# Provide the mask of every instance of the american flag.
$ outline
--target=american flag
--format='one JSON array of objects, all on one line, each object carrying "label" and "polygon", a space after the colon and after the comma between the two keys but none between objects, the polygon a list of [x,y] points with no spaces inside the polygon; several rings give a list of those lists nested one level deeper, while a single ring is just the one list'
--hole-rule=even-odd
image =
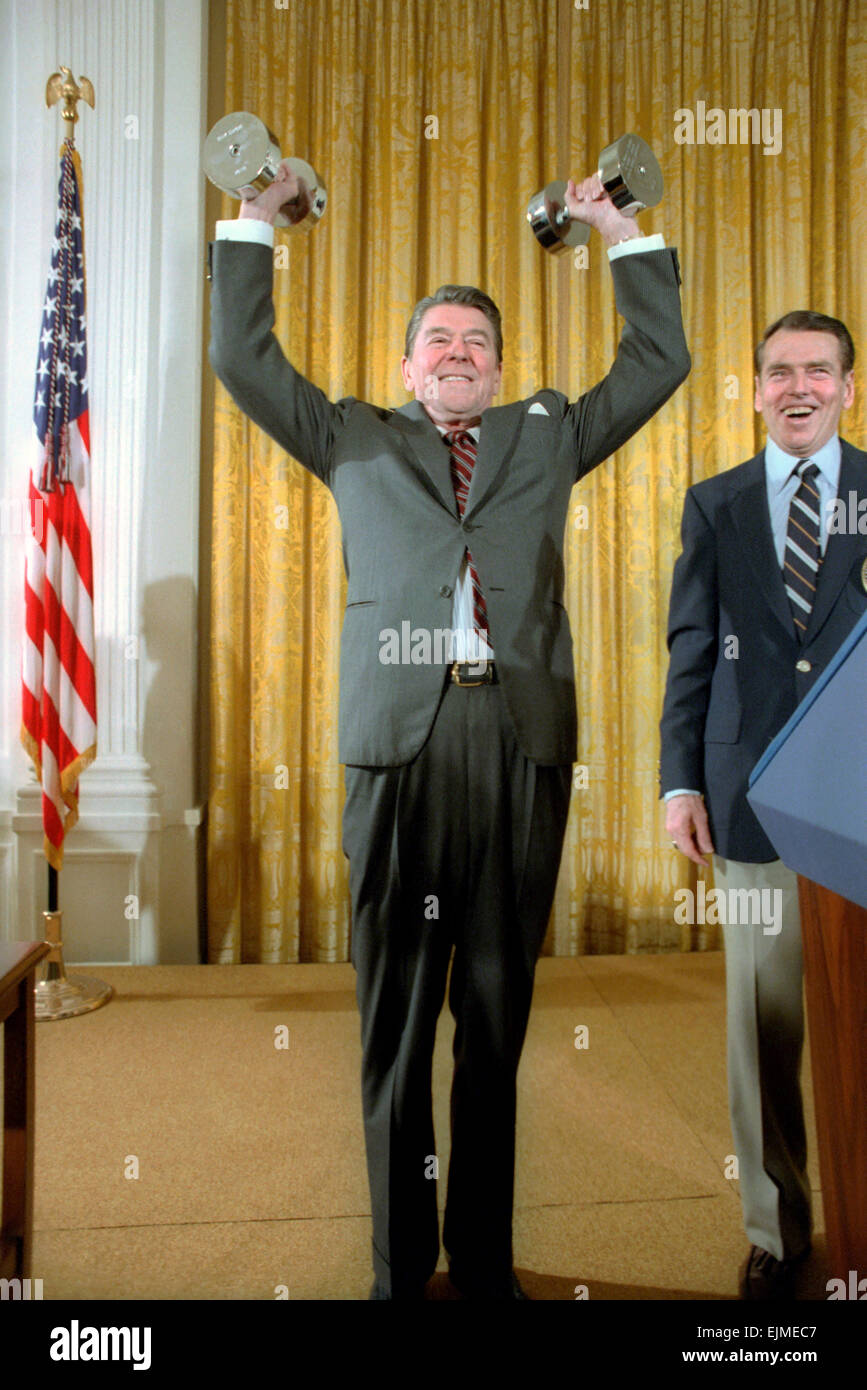
[{"label": "american flag", "polygon": [[34,417],[37,439],[29,484],[30,525],[26,532],[25,619],[22,740],[41,781],[45,855],[55,870],[62,868],[64,835],[78,819],[78,777],[96,755],[96,709],[90,495],[90,475],[83,230],[80,195],[81,165],[71,140],[65,140],[61,153],[58,213],[43,313],[36,374]]}]

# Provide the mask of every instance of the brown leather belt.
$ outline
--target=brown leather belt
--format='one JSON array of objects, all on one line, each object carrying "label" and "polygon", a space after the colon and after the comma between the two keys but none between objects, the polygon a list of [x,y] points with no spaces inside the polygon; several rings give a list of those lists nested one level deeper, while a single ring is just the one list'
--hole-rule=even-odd
[{"label": "brown leather belt", "polygon": [[447,669],[448,679],[453,683],[463,687],[471,687],[498,683],[498,677],[494,662],[479,661],[478,663],[456,661]]}]

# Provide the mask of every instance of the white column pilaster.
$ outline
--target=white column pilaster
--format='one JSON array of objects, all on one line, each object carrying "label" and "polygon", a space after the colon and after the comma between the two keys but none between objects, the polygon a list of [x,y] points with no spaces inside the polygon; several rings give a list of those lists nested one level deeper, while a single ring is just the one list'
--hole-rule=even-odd
[{"label": "white column pilaster", "polygon": [[[4,497],[24,490],[32,440],[32,398],[40,311],[53,233],[62,121],[44,102],[45,80],[62,62],[94,82],[96,110],[80,103],[75,135],[83,163],[99,757],[80,781],[80,821],[67,837],[60,893],[68,960],[195,961],[198,942],[196,765],[199,442],[204,242],[203,182],[199,169],[205,107],[206,0],[32,0],[27,6],[3,0],[0,9],[10,49],[0,64],[8,157],[0,160],[2,199],[9,211],[10,282],[0,297],[0,364],[11,387],[0,422],[6,447],[0,465]],[[0,816],[17,838],[15,884],[8,883],[11,855],[0,832],[0,901],[16,899],[15,921],[0,923],[4,937],[36,936],[46,877],[38,791],[19,745],[23,541],[0,547],[0,599],[4,619],[0,671]]]}]

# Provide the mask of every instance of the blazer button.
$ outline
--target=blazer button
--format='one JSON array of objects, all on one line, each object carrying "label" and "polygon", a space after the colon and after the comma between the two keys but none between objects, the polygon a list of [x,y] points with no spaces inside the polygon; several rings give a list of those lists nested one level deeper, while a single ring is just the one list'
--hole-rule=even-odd
[{"label": "blazer button", "polygon": [[439,590],[440,596],[447,598],[452,596],[453,590],[451,586],[443,584]]},{"label": "blazer button", "polygon": [[796,664],[796,670],[802,673],[809,673],[812,669],[812,662],[802,658]]}]

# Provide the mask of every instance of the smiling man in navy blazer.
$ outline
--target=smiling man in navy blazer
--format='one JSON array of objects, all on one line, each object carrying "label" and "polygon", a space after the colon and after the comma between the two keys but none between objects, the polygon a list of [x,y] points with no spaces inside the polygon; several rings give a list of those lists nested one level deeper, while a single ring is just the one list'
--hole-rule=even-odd
[{"label": "smiling man in navy blazer", "polygon": [[[431,1091],[432,1049],[452,954],[449,1000],[455,1021],[451,1148],[443,1238],[454,1286],[466,1298],[524,1298],[511,1266],[516,1077],[531,1001],[535,964],[546,929],[559,866],[577,749],[573,657],[564,593],[563,537],[571,488],[648,420],[688,374],[689,360],[682,327],[676,254],[616,210],[596,177],[566,191],[570,213],[598,229],[608,244],[618,308],[626,321],[615,361],[606,378],[573,403],[552,389],[507,406],[493,405],[501,384],[502,342],[499,313],[487,295],[469,287],[445,287],[418,306],[410,321],[401,370],[413,401],[394,411],[347,397],[334,403],[288,364],[273,334],[271,225],[279,205],[299,194],[294,177],[283,165],[279,177],[232,222],[219,224],[212,252],[212,365],[243,410],[333,492],[341,519],[348,588],[341,647],[340,760],[347,765],[344,846],[350,865],[353,952],[362,1029],[362,1094],[373,1221],[374,1299],[419,1299],[438,1261],[439,1245]],[[406,630],[423,639],[410,661],[386,660],[387,635]],[[467,661],[445,659],[434,639],[445,631],[468,634]]]},{"label": "smiling man in navy blazer", "polygon": [[[770,438],[756,457],[688,489],[682,523],[683,550],[673,574],[668,638],[671,656],[661,726],[661,788],[666,797],[666,827],[678,849],[699,865],[714,851],[714,884],[725,891],[779,893],[777,919],[725,925],[729,1098],[745,1227],[752,1246],[740,1276],[740,1296],[752,1301],[788,1299],[794,1293],[796,1265],[811,1248],[811,1211],[803,1109],[799,1078],[803,1036],[801,931],[795,875],[781,863],[746,798],[750,772],[867,607],[863,578],[867,539],[856,527],[837,525],[838,497],[848,518],[867,497],[867,455],[838,437],[838,421],[854,397],[854,348],[848,329],[838,319],[801,309],[770,324],[756,350],[755,409],[761,412]],[[811,556],[811,517],[816,523]]]}]

